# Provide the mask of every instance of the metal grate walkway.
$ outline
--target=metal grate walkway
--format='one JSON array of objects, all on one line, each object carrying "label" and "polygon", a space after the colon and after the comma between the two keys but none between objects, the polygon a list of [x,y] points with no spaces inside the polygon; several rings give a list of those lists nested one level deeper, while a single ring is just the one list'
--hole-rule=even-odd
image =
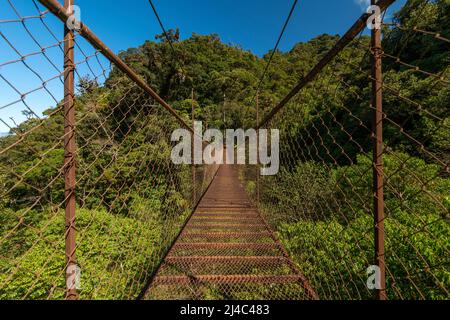
[{"label": "metal grate walkway", "polygon": [[222,165],[215,179],[176,242],[169,252],[154,278],[146,295],[147,299],[299,299],[310,299],[317,297],[305,279],[288,256],[287,253],[257,209],[253,207],[239,180],[236,166]]}]

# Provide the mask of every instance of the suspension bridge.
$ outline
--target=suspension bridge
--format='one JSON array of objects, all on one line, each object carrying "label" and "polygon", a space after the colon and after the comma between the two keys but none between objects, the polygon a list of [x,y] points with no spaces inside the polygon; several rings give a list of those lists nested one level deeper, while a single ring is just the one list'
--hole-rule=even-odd
[{"label": "suspension bridge", "polygon": [[[73,0],[29,0],[36,13],[23,15],[13,0],[5,0],[1,5],[11,13],[11,18],[0,17],[1,46],[10,53],[0,60],[0,85],[11,93],[9,101],[0,100],[0,120],[11,132],[0,140],[0,271],[0,299],[274,299],[292,300],[327,299],[449,299],[449,162],[448,151],[449,125],[448,102],[449,84],[448,63],[449,46],[448,21],[436,19],[432,29],[421,26],[421,17],[412,16],[407,25],[387,22],[365,34],[372,12],[357,18],[345,34],[319,56],[311,69],[299,74],[298,81],[278,102],[266,98],[264,85],[279,44],[297,2],[293,6],[276,45],[251,96],[250,115],[255,129],[280,129],[280,173],[275,176],[260,176],[261,165],[174,165],[170,159],[172,131],[181,127],[194,134],[196,98],[192,89],[189,116],[180,112],[180,105],[167,102],[151,84],[150,78],[136,69],[133,57],[115,53],[82,21],[75,31],[66,26],[73,17]],[[7,70],[19,66],[38,82],[30,88]],[[42,116],[33,104],[36,95],[46,96],[55,105]],[[20,29],[35,49],[24,52],[18,40],[7,35],[9,31]],[[27,120],[19,124],[7,116],[12,108],[24,108]],[[152,2],[150,2],[175,57],[178,44],[172,42]],[[426,65],[419,62],[434,50],[444,59]],[[396,0],[371,0],[384,13]],[[413,59],[416,52],[405,52],[410,42],[422,53]],[[435,8],[436,2],[422,1],[423,8]],[[398,47],[383,46],[391,37]],[[64,98],[59,100],[56,87],[64,90]],[[207,124],[222,118],[202,118]],[[42,32],[53,41],[43,43]]]}]

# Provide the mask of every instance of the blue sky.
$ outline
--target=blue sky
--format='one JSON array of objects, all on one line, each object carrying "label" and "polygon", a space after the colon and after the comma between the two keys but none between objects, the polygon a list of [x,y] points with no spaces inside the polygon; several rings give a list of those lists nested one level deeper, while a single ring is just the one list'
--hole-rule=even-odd
[{"label": "blue sky", "polygon": [[[238,45],[260,56],[272,49],[292,4],[291,0],[153,0],[166,28],[180,28],[183,39],[189,37],[193,32],[201,34],[217,33],[224,42]],[[1,66],[5,62],[17,59],[18,55],[0,36],[0,74],[16,87],[13,89],[0,78],[0,118],[12,126],[11,116],[18,124],[25,119],[21,112],[28,105],[39,117],[42,111],[54,105],[62,97],[60,80],[54,78],[61,69],[61,55],[58,47],[51,47],[46,52],[49,59],[56,62],[56,68],[49,63],[41,53],[26,59],[31,70],[19,62]],[[76,0],[76,4],[80,7],[82,20],[115,52],[140,45],[146,40],[153,40],[155,35],[162,32],[152,12],[147,0]],[[323,33],[342,34],[367,8],[368,0],[300,0],[279,49],[288,52],[297,42],[303,42]],[[20,23],[0,23],[0,31],[22,55],[40,50]],[[25,22],[32,34],[43,47],[50,46],[57,43],[38,19],[30,19]],[[31,0],[11,0],[21,17],[36,15],[36,10]],[[18,18],[7,0],[0,0],[0,21]],[[59,40],[62,38],[61,24],[55,19],[49,16],[44,20]],[[97,76],[102,70],[98,62],[91,60],[90,66]],[[388,12],[388,16],[404,4],[406,0],[398,0]],[[33,91],[41,86],[42,81],[33,71],[39,74],[43,80],[51,80],[46,84],[48,91],[42,90]],[[80,41],[82,48],[88,56],[94,52],[89,45]],[[27,93],[25,100],[26,105],[20,101],[7,107],[4,106],[21,99],[19,93]],[[91,72],[84,63],[80,68],[80,74]],[[0,132],[9,131],[8,127],[0,122]],[[99,60],[104,69],[107,65],[107,61]],[[82,56],[78,55],[77,60],[82,60]]]}]

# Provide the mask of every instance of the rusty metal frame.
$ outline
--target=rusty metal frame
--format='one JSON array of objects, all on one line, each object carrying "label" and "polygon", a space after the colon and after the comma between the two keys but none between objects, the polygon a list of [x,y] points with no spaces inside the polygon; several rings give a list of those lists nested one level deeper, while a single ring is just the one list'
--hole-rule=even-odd
[{"label": "rusty metal frame", "polygon": [[[192,196],[193,206],[197,205],[196,204],[197,199],[196,190],[196,167],[194,159],[195,147],[194,135],[192,135],[191,138],[191,156],[192,184]],[[191,96],[191,108],[192,124],[192,128],[195,128],[195,113],[194,94],[194,90],[192,87]],[[152,6],[153,8],[153,2],[152,4],[151,2]]]},{"label": "rusty metal frame", "polygon": [[278,249],[278,245],[275,243],[228,243],[230,242],[221,243],[213,242],[215,243],[205,242],[204,243],[198,242],[192,242],[190,243],[178,243],[174,244],[173,248],[182,249],[240,249]]},{"label": "rusty metal frame", "polygon": [[287,251],[277,236],[272,230],[268,222],[264,216],[259,212],[261,219],[265,225],[267,230],[270,234],[270,236],[273,240],[282,254],[287,260],[287,262],[292,271],[299,276],[299,281],[306,291],[310,297],[314,300],[319,300],[319,297],[317,293],[310,283],[306,278],[301,271],[291,259]]},{"label": "rusty metal frame", "polygon": [[260,168],[261,170],[260,163],[260,155],[259,151],[260,147],[260,135],[259,137],[260,129],[259,131],[260,125],[260,114],[259,93],[259,89],[256,94],[256,120],[257,128],[258,128],[256,132],[257,134],[257,155],[256,176],[256,207],[259,208],[260,206]]},{"label": "rusty metal frame", "polygon": [[181,263],[192,263],[205,264],[221,262],[237,262],[241,263],[245,262],[258,263],[266,263],[270,262],[277,263],[285,263],[288,259],[283,256],[174,256],[166,258],[166,263],[172,263],[170,264]]},{"label": "rusty metal frame", "polygon": [[[381,28],[373,28],[371,38],[372,55],[371,59],[372,67],[372,95],[373,131],[372,135],[373,143],[373,175],[374,217],[375,263],[379,269],[379,282],[380,287],[377,291],[377,298],[380,300],[386,300],[385,263],[385,250],[384,243],[385,239],[384,221],[385,217],[384,212],[384,180],[383,157],[383,94],[382,89],[383,85],[382,72],[382,59],[383,53],[381,39]],[[371,0],[371,5],[378,5],[379,0]]]},{"label": "rusty metal frame", "polygon": [[237,275],[239,276],[231,275],[206,275],[202,276],[197,276],[193,277],[189,276],[160,276],[155,279],[154,284],[159,285],[176,284],[180,284],[184,285],[193,283],[200,284],[204,283],[207,284],[290,284],[295,283],[301,280],[301,276],[297,275],[281,275],[271,276],[267,275],[263,276],[259,275]]},{"label": "rusty metal frame", "polygon": [[170,254],[173,251],[173,247],[178,240],[182,237],[184,230],[188,224],[192,219],[199,206],[201,201],[211,187],[214,180],[218,173],[218,169],[214,175],[204,192],[199,199],[199,201],[194,207],[188,218],[186,220],[180,230],[178,234],[172,242],[171,245],[157,267],[153,273],[150,277],[143,289],[137,298],[137,300],[142,300],[144,298],[152,284],[153,284],[157,275],[164,265],[165,260]]},{"label": "rusty metal frame", "polygon": [[[199,211],[209,204],[211,200],[211,194],[208,199],[202,200],[194,214],[184,228],[180,236],[169,251],[159,269],[153,278],[147,294],[151,295],[152,288],[161,285],[193,285],[193,291],[200,285],[223,284],[295,284],[302,288],[306,297],[315,300],[319,298],[314,289],[293,261],[260,212],[250,203],[244,207],[237,208],[232,206],[218,205],[209,208],[219,210],[216,216],[220,219],[222,214],[234,209],[244,213],[247,209],[253,211],[252,216],[253,224],[238,224],[233,220],[227,219],[227,223],[214,225],[194,222],[205,219],[196,219],[197,215],[205,214]],[[190,274],[189,269],[192,265],[199,266],[205,266],[211,264],[218,264],[225,265],[229,263],[274,267],[283,265],[290,270],[290,275],[277,274],[271,275],[261,275],[241,274],[229,275],[225,274],[217,275]],[[183,271],[184,275],[180,276],[174,275],[168,275],[164,272],[173,268],[177,269],[177,266],[186,266],[187,271]],[[216,185],[210,192],[217,192],[222,195],[228,187],[228,183]],[[226,239],[235,238],[246,242],[221,242],[222,238]],[[229,166],[223,166],[224,170],[229,173],[235,171]],[[243,255],[227,255],[228,249]],[[193,255],[185,255],[184,250],[193,250]],[[248,198],[239,198],[241,203],[246,203]],[[257,253],[247,255],[246,250],[254,251]],[[227,230],[218,232],[211,230],[216,228]],[[271,242],[259,242],[262,238],[265,238]],[[197,230],[207,227],[209,231]],[[263,251],[271,252],[268,257]],[[228,177],[226,172],[222,177]],[[241,228],[244,232],[237,232]],[[201,240],[195,240],[195,236]],[[254,230],[257,226],[259,231]],[[204,249],[206,254],[202,255]],[[230,198],[229,203],[233,203]],[[215,240],[211,242],[204,241]]]},{"label": "rusty metal frame", "polygon": [[[75,157],[76,151],[75,128],[74,81],[75,61],[74,46],[75,48],[74,33],[65,24],[64,29],[64,155],[65,199],[65,244],[66,266],[66,299],[71,300],[79,299],[76,288],[76,270],[77,266],[76,259],[76,229],[75,225],[76,213],[76,200],[75,196],[76,180],[76,161]],[[64,0],[64,9],[69,12],[74,4],[74,0]]]},{"label": "rusty metal frame", "polygon": [[[78,299],[75,283],[69,283],[69,279],[75,281],[74,275],[76,266],[76,235],[75,220],[76,201],[75,197],[76,177],[75,155],[76,151],[75,136],[74,79],[75,64],[74,59],[74,33],[65,26],[64,43],[64,96],[65,156],[64,171],[65,175],[66,245],[66,261],[67,299]],[[384,210],[383,187],[382,93],[382,63],[381,30],[372,30],[372,48],[373,52],[372,67],[372,108],[374,109],[373,122],[374,157],[373,162],[374,170],[374,209],[375,255],[376,264],[381,270],[381,288],[377,292],[377,298],[386,299],[384,248]],[[279,249],[297,275],[284,277],[280,276],[271,277],[237,276],[203,276],[196,280],[217,283],[240,283],[274,281],[289,282],[295,277],[302,283],[310,296],[317,299],[316,294],[307,281],[289,258],[287,253],[262,216],[258,213],[264,224],[247,225],[250,227],[265,227],[275,243],[178,243],[174,243],[169,252],[175,248],[250,248],[254,249],[273,248]],[[257,101],[256,122],[258,130],[266,124],[304,87],[310,82],[362,31],[371,15],[367,13],[362,15],[338,42],[319,62],[261,122],[259,118],[259,93],[257,93]],[[195,135],[195,130],[162,98],[136,73],[104,44],[85,24],[81,23],[80,34],[142,89],[166,109],[185,128]],[[64,0],[64,7],[56,0],[39,0],[46,8],[66,24],[71,15],[70,8],[75,0]],[[396,0],[371,0],[372,4],[378,5],[383,12]],[[193,195],[194,204],[196,208],[195,182],[195,165],[192,169]],[[192,281],[188,278],[182,277],[167,277],[173,279],[177,278],[175,282]],[[194,109],[194,94],[192,90],[192,121],[195,122]],[[197,224],[191,217],[185,222],[194,228]],[[238,227],[238,226],[217,224],[216,227]],[[158,277],[157,283],[166,277]],[[259,173],[258,178],[258,199],[259,197]],[[233,208],[232,204],[222,208]],[[179,233],[177,239],[183,234]]]}]

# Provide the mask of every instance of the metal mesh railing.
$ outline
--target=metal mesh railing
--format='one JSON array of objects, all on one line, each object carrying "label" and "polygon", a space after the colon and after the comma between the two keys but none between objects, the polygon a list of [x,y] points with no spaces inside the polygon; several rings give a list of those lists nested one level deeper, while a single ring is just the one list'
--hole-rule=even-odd
[{"label": "metal mesh railing", "polygon": [[237,166],[225,165],[220,167],[216,177],[197,208],[163,262],[152,282],[150,288],[145,297],[150,300],[161,299],[230,300],[297,300],[316,299],[317,295],[311,288],[308,282],[295,265],[264,219],[252,205],[243,187],[239,182]]},{"label": "metal mesh railing", "polygon": [[[448,34],[442,33],[442,24],[424,27],[420,16],[408,21],[408,26],[399,23],[383,25],[383,41],[379,48],[373,40],[381,35],[373,34],[371,38],[361,34],[354,39],[289,101],[279,113],[269,119],[261,129],[280,129],[280,171],[275,177],[258,177],[259,169],[248,165],[242,172],[247,191],[278,233],[296,263],[322,299],[369,299],[374,297],[373,289],[377,289],[379,299],[449,299],[449,193],[450,189],[448,136],[450,137],[448,99],[449,87],[448,58]],[[378,267],[381,274],[379,287],[370,287],[376,283],[369,279],[377,271],[368,266]],[[426,61],[430,51],[441,57],[440,61]],[[261,109],[268,109],[261,92]],[[404,51],[410,46],[417,46],[418,52]],[[383,66],[383,78],[377,78],[377,71],[381,73],[381,59]],[[423,1],[422,6],[434,5]]]},{"label": "metal mesh railing", "polygon": [[[176,166],[171,162],[170,153],[172,148],[171,133],[181,126],[173,116],[106,56],[102,48],[96,49],[78,33],[73,34],[67,30],[64,36],[62,24],[36,1],[31,1],[34,14],[24,13],[19,5],[12,1],[3,1],[2,8],[6,18],[0,17],[2,55],[0,78],[2,82],[1,122],[11,133],[0,139],[0,215],[1,219],[0,246],[0,299],[59,299],[65,297],[68,288],[68,298],[97,299],[131,299],[139,296],[195,206],[214,176],[217,166],[197,166],[194,185],[190,166]],[[25,38],[34,42],[23,47]],[[27,79],[17,79],[17,74]],[[8,18],[9,12],[16,17]],[[62,65],[64,55],[67,62]],[[65,86],[65,97],[61,94]],[[21,37],[20,43],[15,37]]]},{"label": "metal mesh railing", "polygon": [[[421,15],[401,17],[366,36],[363,31],[369,15],[364,15],[336,44],[274,109],[263,88],[257,95],[256,121],[260,129],[278,129],[280,134],[280,169],[276,176],[260,176],[261,166],[176,165],[171,161],[172,131],[181,127],[192,132],[191,120],[176,111],[147,85],[152,81],[135,72],[125,54],[117,56],[82,23],[76,33],[63,26],[70,17],[70,0],[62,7],[56,0],[22,1],[2,0],[0,18],[0,126],[10,132],[0,138],[0,299],[175,299],[370,299],[376,294],[379,299],[449,299],[449,283],[450,136],[449,92],[449,39],[447,19],[425,21]],[[421,1],[422,13],[436,10],[434,1]],[[385,10],[394,0],[381,0],[377,2]],[[267,115],[261,122],[258,114]]]}]

